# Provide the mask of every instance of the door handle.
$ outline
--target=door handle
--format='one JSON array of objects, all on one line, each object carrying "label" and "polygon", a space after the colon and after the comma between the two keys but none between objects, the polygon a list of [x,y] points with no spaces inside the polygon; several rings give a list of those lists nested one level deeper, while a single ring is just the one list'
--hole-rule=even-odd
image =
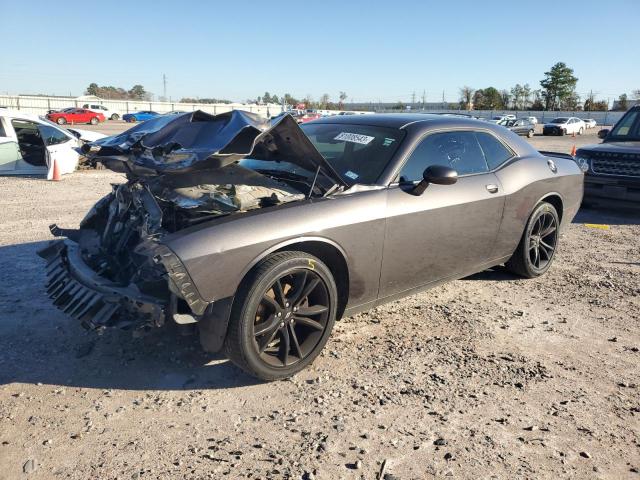
[{"label": "door handle", "polygon": [[497,185],[493,184],[492,184],[485,185],[486,188],[489,193],[497,193],[499,189]]}]

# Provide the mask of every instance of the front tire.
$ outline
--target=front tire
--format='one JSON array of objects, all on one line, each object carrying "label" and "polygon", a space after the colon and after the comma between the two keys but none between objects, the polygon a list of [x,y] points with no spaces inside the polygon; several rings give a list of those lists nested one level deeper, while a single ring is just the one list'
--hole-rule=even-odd
[{"label": "front tire", "polygon": [[263,380],[275,380],[289,377],[307,367],[320,353],[327,341],[335,322],[337,307],[337,288],[330,270],[321,260],[305,252],[291,251],[277,253],[269,256],[250,272],[241,285],[235,298],[224,346],[225,353],[232,362],[248,373]]},{"label": "front tire", "polygon": [[584,130],[583,129],[582,127],[581,127],[578,132],[578,135],[583,135]]},{"label": "front tire", "polygon": [[63,125],[67,123],[65,118],[61,117],[59,118],[58,118],[56,122],[60,125]]},{"label": "front tire", "polygon": [[119,115],[117,114],[112,114],[110,118],[111,120],[115,120],[114,121],[119,119]]},{"label": "front tire", "polygon": [[99,123],[99,119],[96,117],[92,117],[90,120],[90,124],[93,125],[97,125]]},{"label": "front tire", "polygon": [[532,138],[534,135],[534,130],[532,129],[528,131],[527,136],[528,138]]},{"label": "front tire", "polygon": [[134,123],[136,122],[136,118],[135,117],[131,117],[126,121],[130,123]]},{"label": "front tire", "polygon": [[547,202],[541,202],[534,210],[527,223],[518,247],[506,264],[507,269],[526,278],[534,278],[543,274],[549,269],[554,259],[559,237],[559,216],[554,206]]}]

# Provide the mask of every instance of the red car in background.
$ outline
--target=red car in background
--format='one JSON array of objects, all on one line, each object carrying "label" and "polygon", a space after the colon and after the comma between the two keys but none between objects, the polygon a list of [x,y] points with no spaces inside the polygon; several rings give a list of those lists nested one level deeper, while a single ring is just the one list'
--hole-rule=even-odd
[{"label": "red car in background", "polygon": [[321,118],[322,115],[317,112],[313,110],[306,110],[302,116],[298,118],[298,123],[304,123]]},{"label": "red car in background", "polygon": [[53,122],[61,125],[69,123],[76,124],[87,123],[95,125],[106,120],[102,113],[97,113],[86,109],[76,108],[68,108],[63,110],[47,114],[46,118]]}]

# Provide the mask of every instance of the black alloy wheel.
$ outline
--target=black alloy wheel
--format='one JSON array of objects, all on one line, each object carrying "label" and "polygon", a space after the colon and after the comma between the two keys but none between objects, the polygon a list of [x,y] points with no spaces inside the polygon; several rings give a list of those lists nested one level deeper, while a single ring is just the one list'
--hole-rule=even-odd
[{"label": "black alloy wheel", "polygon": [[256,310],[253,333],[257,350],[262,360],[275,367],[287,367],[303,360],[311,353],[319,341],[328,322],[329,308],[328,291],[320,276],[314,271],[303,269],[297,269],[277,279],[264,294]]},{"label": "black alloy wheel", "polygon": [[545,273],[551,265],[557,249],[559,236],[559,219],[558,214],[554,206],[546,202],[541,202],[534,210],[529,219],[519,245],[513,255],[506,264],[508,269],[526,278],[533,278]]},{"label": "black alloy wheel", "polygon": [[529,236],[529,259],[533,268],[537,270],[545,270],[554,257],[557,241],[558,229],[557,220],[557,216],[548,211],[540,213],[535,222]]},{"label": "black alloy wheel", "polygon": [[270,256],[255,268],[241,286],[235,299],[225,344],[226,355],[237,365],[249,373],[261,379],[271,380],[289,377],[309,365],[318,355],[326,343],[334,324],[337,307],[337,290],[331,271],[318,258],[303,252],[282,252]]}]

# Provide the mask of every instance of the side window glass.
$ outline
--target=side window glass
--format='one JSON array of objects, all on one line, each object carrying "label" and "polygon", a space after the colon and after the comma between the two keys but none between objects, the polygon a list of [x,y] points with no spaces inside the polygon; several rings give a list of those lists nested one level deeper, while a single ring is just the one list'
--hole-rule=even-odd
[{"label": "side window glass", "polygon": [[446,166],[456,170],[460,175],[488,172],[488,167],[481,149],[475,136],[474,132],[453,132],[437,133],[429,135],[418,145],[405,164],[400,173],[400,182],[410,182],[422,180],[423,171],[429,166],[436,165]]},{"label": "side window glass", "polygon": [[71,139],[61,131],[56,128],[52,126],[46,125],[39,125],[39,129],[42,137],[44,139],[45,145],[49,146],[54,145],[61,144],[66,142]]},{"label": "side window glass", "polygon": [[4,127],[3,120],[4,119],[0,118],[0,137],[6,137],[7,135]]},{"label": "side window glass", "polygon": [[476,136],[488,165],[491,170],[495,169],[513,156],[513,153],[498,140],[493,136],[484,132],[477,132]]}]

